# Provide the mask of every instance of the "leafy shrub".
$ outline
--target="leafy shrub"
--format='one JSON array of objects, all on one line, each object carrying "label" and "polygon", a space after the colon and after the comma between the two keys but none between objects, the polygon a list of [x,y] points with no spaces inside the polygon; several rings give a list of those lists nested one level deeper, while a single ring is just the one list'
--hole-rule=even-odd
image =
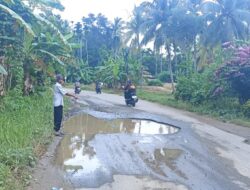
[{"label": "leafy shrub", "polygon": [[164,71],[160,73],[157,78],[162,82],[171,82],[171,80],[169,72],[165,71]]},{"label": "leafy shrub", "polygon": [[213,81],[213,76],[214,68],[212,67],[208,68],[204,71],[206,72],[198,73],[192,73],[186,76],[180,76],[177,81],[177,84],[175,94],[174,94],[176,99],[180,99],[184,101],[188,101],[194,104],[198,104],[203,102],[207,100],[212,97],[212,93],[214,88],[215,88],[216,83],[215,85]]},{"label": "leafy shrub", "polygon": [[156,79],[154,80],[152,80],[148,82],[148,85],[151,86],[163,86],[162,82],[160,80]]},{"label": "leafy shrub", "polygon": [[245,116],[250,118],[250,100],[249,100],[243,105],[242,109],[243,107],[243,112]]}]

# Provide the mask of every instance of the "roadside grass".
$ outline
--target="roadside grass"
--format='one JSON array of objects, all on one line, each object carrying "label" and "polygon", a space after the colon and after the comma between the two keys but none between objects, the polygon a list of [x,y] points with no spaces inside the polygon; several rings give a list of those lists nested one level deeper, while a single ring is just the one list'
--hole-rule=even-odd
[{"label": "roadside grass", "polygon": [[0,99],[0,141],[1,145],[0,154],[0,190],[6,190],[13,189],[22,190],[27,186],[30,179],[29,170],[30,168],[35,166],[37,158],[43,154],[46,150],[46,146],[51,142],[53,125],[52,120],[52,94],[50,90],[41,95],[35,95],[28,97],[21,97],[11,93],[5,97]]},{"label": "roadside grass", "polygon": [[225,99],[224,101],[212,102],[214,103],[209,102],[201,104],[196,104],[196,105],[186,102],[180,100],[176,100],[172,94],[168,92],[156,91],[153,92],[148,90],[142,89],[138,89],[137,94],[140,99],[142,99],[161,104],[161,105],[165,105],[184,110],[197,113],[201,115],[204,115],[212,117],[224,122],[229,122],[240,125],[248,127],[250,127],[250,119],[245,117],[244,116],[236,100],[234,99]]}]

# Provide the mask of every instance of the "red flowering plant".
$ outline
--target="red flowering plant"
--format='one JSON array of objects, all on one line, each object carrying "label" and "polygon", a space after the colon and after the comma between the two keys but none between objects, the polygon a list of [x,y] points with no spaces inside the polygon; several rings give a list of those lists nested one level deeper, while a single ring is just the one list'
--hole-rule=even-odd
[{"label": "red flowering plant", "polygon": [[[218,81],[222,81],[220,80],[226,81],[229,85],[231,91],[232,89],[232,92],[236,93],[239,99],[240,104],[243,104],[247,102],[250,98],[250,45],[248,44],[238,46],[232,43],[228,42],[222,45],[225,51],[228,51],[228,53],[233,52],[233,53],[230,59],[224,63],[221,67],[218,68],[215,74],[216,74],[216,80]],[[222,91],[222,87],[220,86],[214,90],[214,93],[220,92]]]}]

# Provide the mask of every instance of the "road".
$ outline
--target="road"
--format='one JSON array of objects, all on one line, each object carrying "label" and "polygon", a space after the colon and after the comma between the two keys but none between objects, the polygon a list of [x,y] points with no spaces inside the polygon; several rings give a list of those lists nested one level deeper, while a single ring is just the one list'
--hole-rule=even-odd
[{"label": "road", "polygon": [[[56,137],[46,153],[34,170],[33,179],[28,189],[44,190],[54,187],[63,188],[63,190],[72,189],[82,190],[93,189],[107,190],[111,189],[124,190],[162,189],[171,190],[250,190],[250,147],[249,143],[250,135],[250,128],[243,127],[221,122],[192,113],[140,100],[135,108],[125,106],[123,97],[116,95],[103,93],[98,95],[93,92],[84,91],[79,96],[79,100],[72,103],[72,108],[64,127],[67,134],[62,138]],[[120,125],[138,121],[151,121],[167,124],[178,129],[172,134],[143,133],[143,129],[137,133],[134,125],[132,130]],[[109,127],[120,124],[118,128]]]}]

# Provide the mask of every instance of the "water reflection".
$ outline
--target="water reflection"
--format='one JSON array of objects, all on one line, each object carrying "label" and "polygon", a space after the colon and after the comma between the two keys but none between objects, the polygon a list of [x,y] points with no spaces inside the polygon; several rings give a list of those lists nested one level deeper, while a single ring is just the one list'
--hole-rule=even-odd
[{"label": "water reflection", "polygon": [[104,120],[98,119],[89,115],[79,115],[69,119],[65,124],[64,130],[67,135],[63,138],[57,150],[56,164],[62,166],[65,171],[75,178],[85,175],[91,176],[90,174],[94,176],[94,172],[105,172],[106,170],[101,161],[98,157],[94,148],[89,145],[89,141],[97,134],[102,134],[123,133],[144,135],[167,134],[177,133],[179,129],[174,127],[159,123],[147,120],[125,119],[111,120]]}]

